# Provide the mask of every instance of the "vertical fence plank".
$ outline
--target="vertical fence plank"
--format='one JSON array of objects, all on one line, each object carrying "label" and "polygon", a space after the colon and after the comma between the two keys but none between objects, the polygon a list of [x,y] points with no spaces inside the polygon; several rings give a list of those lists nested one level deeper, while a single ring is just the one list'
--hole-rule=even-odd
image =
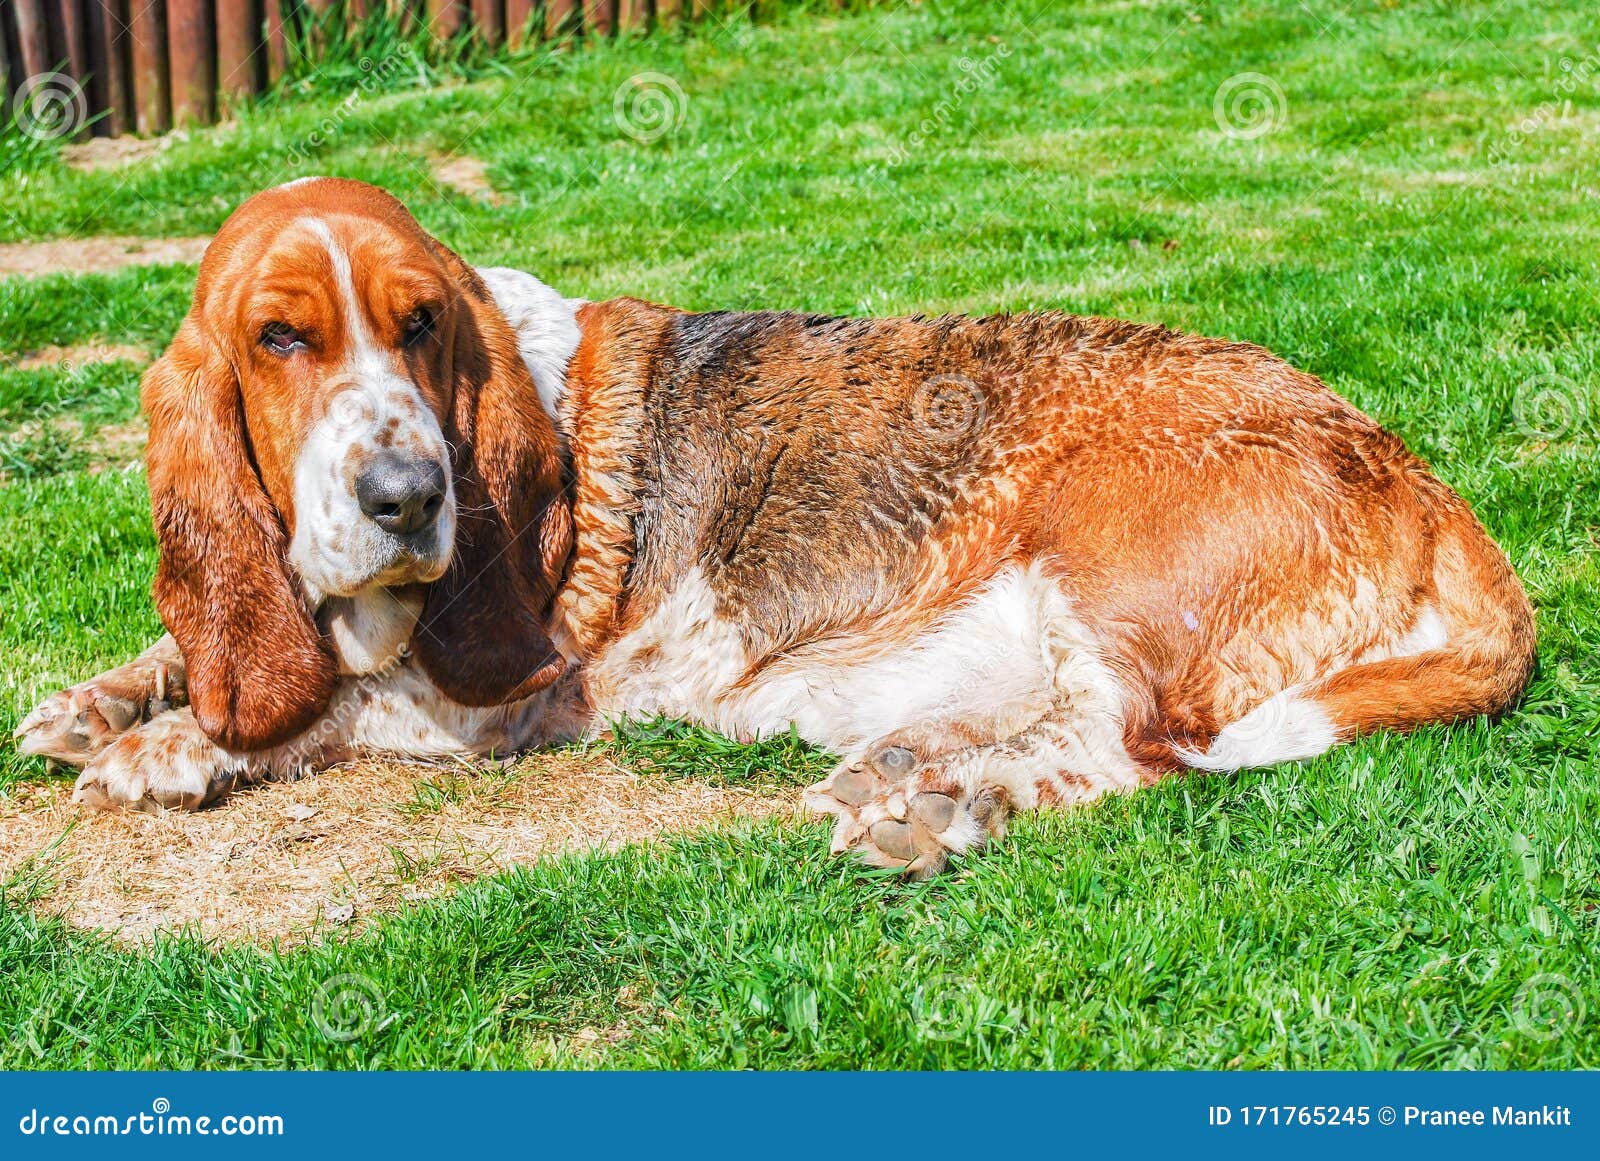
[{"label": "vertical fence plank", "polygon": [[460,0],[425,0],[429,27],[435,40],[442,41],[450,39],[460,32],[464,21],[464,11]]},{"label": "vertical fence plank", "polygon": [[15,82],[19,88],[28,78],[48,72],[52,64],[50,59],[44,0],[15,0],[15,16],[23,76]]},{"label": "vertical fence plank", "polygon": [[546,39],[554,40],[571,33],[574,20],[574,14],[578,12],[579,0],[544,0],[544,34]]},{"label": "vertical fence plank", "polygon": [[692,16],[697,19],[716,13],[717,8],[716,0],[692,0]]},{"label": "vertical fence plank", "polygon": [[501,44],[504,39],[504,12],[500,0],[470,0],[475,36],[481,42],[492,46]]},{"label": "vertical fence plank", "polygon": [[94,6],[101,13],[107,116],[107,130],[110,135],[119,135],[131,131],[133,124],[132,90],[128,52],[130,40],[128,22],[127,0],[93,0]]},{"label": "vertical fence plank", "polygon": [[648,21],[648,11],[645,0],[616,0],[616,22],[618,31],[622,33],[636,33],[644,30]]},{"label": "vertical fence plank", "polygon": [[506,43],[513,49],[521,48],[531,37],[537,35],[532,29],[534,6],[533,0],[506,0],[505,9]]},{"label": "vertical fence plank", "polygon": [[258,37],[261,24],[261,9],[256,0],[215,0],[217,56],[217,79],[219,103],[234,103],[259,91],[257,80],[261,63],[258,51]]},{"label": "vertical fence plank", "polygon": [[0,0],[0,100],[6,107],[10,105],[13,80],[20,69],[9,12],[9,6],[4,0]]},{"label": "vertical fence plank", "polygon": [[164,0],[130,0],[130,34],[136,129],[140,134],[151,135],[166,132],[171,126],[170,92],[167,62],[166,10]]},{"label": "vertical fence plank", "polygon": [[283,17],[282,0],[265,0],[265,50],[269,83],[274,83],[283,77],[288,70],[288,44]]},{"label": "vertical fence plank", "polygon": [[602,38],[611,36],[615,28],[616,0],[583,0],[584,31],[588,37]]},{"label": "vertical fence plank", "polygon": [[655,15],[658,24],[664,27],[669,27],[679,22],[683,13],[683,0],[656,0],[655,7]]},{"label": "vertical fence plank", "polygon": [[86,0],[83,9],[85,31],[86,67],[83,83],[88,113],[94,121],[90,131],[96,136],[106,136],[112,133],[110,110],[112,95],[107,84],[106,40],[103,29],[105,14],[100,4],[93,0]]},{"label": "vertical fence plank", "polygon": [[168,48],[171,83],[172,122],[175,126],[210,124],[214,118],[215,70],[212,52],[212,12],[208,0],[168,0]]},{"label": "vertical fence plank", "polygon": [[61,41],[61,49],[52,64],[64,64],[65,71],[80,85],[86,82],[89,72],[86,32],[82,9],[77,0],[56,0],[54,7],[55,30]]}]

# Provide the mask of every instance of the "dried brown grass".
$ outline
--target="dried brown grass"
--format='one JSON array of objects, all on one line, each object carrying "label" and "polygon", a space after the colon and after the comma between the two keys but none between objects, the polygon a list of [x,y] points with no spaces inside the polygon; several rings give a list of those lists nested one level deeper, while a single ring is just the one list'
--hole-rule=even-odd
[{"label": "dried brown grass", "polygon": [[23,355],[14,361],[18,370],[61,369],[70,371],[90,365],[124,361],[142,366],[150,361],[149,353],[143,348],[129,344],[117,344],[102,342],[92,342],[70,346],[50,346]]},{"label": "dried brown grass", "polygon": [[137,265],[198,263],[210,237],[154,238],[103,236],[98,237],[0,244],[0,277],[19,275],[32,276],[62,273],[103,273]]},{"label": "dried brown grass", "polygon": [[456,155],[446,158],[436,158],[430,163],[434,180],[443,186],[463,195],[495,205],[504,204],[504,199],[493,187],[487,176],[487,167],[481,160],[465,155]]},{"label": "dried brown grass", "polygon": [[743,817],[761,817],[794,808],[795,796],[635,775],[602,753],[573,750],[527,757],[502,771],[369,761],[296,782],[265,785],[240,792],[215,809],[187,815],[91,814],[72,804],[67,781],[15,787],[15,798],[0,799],[0,879],[39,869],[36,908],[83,928],[101,928],[125,945],[146,944],[159,932],[189,928],[215,941],[295,942],[351,926],[487,874],[562,852],[603,849]]}]

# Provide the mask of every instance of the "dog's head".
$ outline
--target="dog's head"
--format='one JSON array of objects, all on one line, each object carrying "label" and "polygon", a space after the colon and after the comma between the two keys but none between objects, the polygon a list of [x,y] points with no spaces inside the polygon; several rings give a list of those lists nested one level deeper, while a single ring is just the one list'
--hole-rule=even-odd
[{"label": "dog's head", "polygon": [[319,178],[290,183],[250,198],[231,216],[205,252],[191,310],[169,349],[143,379],[143,402],[150,420],[149,481],[161,557],[153,590],[158,610],[186,656],[190,700],[202,729],[227,748],[257,749],[286,740],[310,726],[329,699],[342,660],[317,611],[342,599],[390,592],[417,620],[410,640],[417,659],[446,695],[466,705],[491,705],[528,696],[556,679],[563,666],[544,631],[544,618],[572,543],[571,516],[562,489],[558,439],[517,349],[516,338],[474,270],[424,231],[396,199],[360,182]]}]

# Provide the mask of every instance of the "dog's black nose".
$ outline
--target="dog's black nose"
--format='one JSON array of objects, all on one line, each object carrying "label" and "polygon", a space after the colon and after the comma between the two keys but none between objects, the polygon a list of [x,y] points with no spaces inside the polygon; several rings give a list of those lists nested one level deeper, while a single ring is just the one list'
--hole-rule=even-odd
[{"label": "dog's black nose", "polygon": [[361,510],[384,530],[397,535],[412,535],[428,527],[438,518],[447,488],[443,465],[436,460],[416,458],[388,452],[378,454],[358,476],[355,485],[355,494]]}]

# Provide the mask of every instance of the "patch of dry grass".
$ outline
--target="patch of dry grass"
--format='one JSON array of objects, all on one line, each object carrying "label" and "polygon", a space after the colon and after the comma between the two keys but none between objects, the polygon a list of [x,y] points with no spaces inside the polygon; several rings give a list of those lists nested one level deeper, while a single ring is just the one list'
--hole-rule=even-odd
[{"label": "patch of dry grass", "polygon": [[60,369],[69,371],[86,366],[123,361],[142,366],[150,361],[149,353],[143,348],[129,344],[100,342],[96,341],[68,346],[53,345],[25,354],[16,360],[15,366],[17,370]]},{"label": "patch of dry grass", "polygon": [[504,200],[493,187],[487,176],[487,166],[479,159],[464,155],[457,155],[446,158],[435,159],[431,165],[432,177],[441,185],[458,193],[495,205],[504,204]]},{"label": "patch of dry grass", "polygon": [[453,885],[555,853],[606,849],[742,817],[762,817],[794,807],[795,794],[639,776],[599,752],[565,751],[527,757],[501,770],[383,762],[364,762],[292,783],[269,784],[243,791],[213,809],[194,814],[90,814],[71,803],[68,781],[19,786],[13,798],[0,799],[0,879],[36,871],[41,883],[34,906],[82,928],[103,928],[124,945],[148,944],[157,932],[190,927],[211,941],[292,942],[362,924],[409,901],[442,894]]},{"label": "patch of dry grass", "polygon": [[81,274],[103,273],[140,265],[197,263],[210,240],[209,236],[152,239],[120,236],[104,236],[85,238],[67,238],[36,242],[0,243],[0,277],[20,275],[33,276],[68,273]]}]

